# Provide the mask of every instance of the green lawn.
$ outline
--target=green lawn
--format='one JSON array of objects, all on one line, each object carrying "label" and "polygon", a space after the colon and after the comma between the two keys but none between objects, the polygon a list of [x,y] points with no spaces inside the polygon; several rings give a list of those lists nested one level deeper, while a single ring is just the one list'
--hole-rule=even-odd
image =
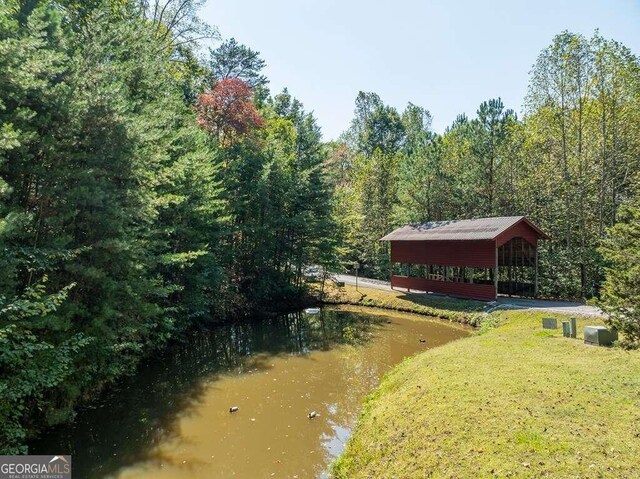
[{"label": "green lawn", "polygon": [[[479,313],[485,310],[487,306],[486,302],[462,299],[454,299],[442,296],[428,295],[421,293],[409,293],[398,291],[381,290],[372,288],[360,287],[356,290],[354,286],[347,285],[339,289],[327,282],[323,302],[331,304],[346,304],[375,307],[391,310],[427,315],[456,322],[478,326],[480,318]],[[318,295],[319,285],[315,284],[314,289]]]},{"label": "green lawn", "polygon": [[573,477],[577,478],[640,477],[640,353],[584,345],[581,338],[583,326],[599,322],[592,318],[578,320],[578,339],[563,338],[560,330],[550,332],[541,330],[542,316],[563,317],[539,312],[504,311],[492,314],[500,324],[484,334],[460,340],[408,359],[385,377],[379,389],[366,400],[356,428],[345,452],[332,467],[336,478],[396,478]]}]

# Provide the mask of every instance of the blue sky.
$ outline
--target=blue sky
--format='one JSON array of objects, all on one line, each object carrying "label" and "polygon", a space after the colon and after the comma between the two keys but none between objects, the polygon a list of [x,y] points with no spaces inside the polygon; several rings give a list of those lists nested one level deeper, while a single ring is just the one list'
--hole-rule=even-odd
[{"label": "blue sky", "polygon": [[377,92],[385,102],[402,110],[409,101],[430,110],[434,118],[433,129],[441,133],[462,111],[473,117],[480,102],[500,95],[506,106],[520,113],[528,82],[528,74],[539,52],[550,43],[554,35],[565,29],[589,36],[598,27],[603,36],[621,41],[636,54],[640,54],[640,0],[540,0],[536,1],[502,0],[487,2],[467,0],[396,0],[391,2],[352,0],[209,0],[200,14],[206,21],[218,27],[223,38],[232,37],[258,51],[267,63],[266,73],[273,93],[285,87],[315,113],[326,140],[336,138],[349,124],[353,113],[355,97],[360,90]]}]

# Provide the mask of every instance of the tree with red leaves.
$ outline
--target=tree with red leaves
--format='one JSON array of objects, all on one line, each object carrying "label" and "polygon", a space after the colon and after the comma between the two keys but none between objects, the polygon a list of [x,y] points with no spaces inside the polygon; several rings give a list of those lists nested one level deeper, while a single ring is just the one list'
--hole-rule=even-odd
[{"label": "tree with red leaves", "polygon": [[238,136],[245,135],[253,129],[263,127],[263,120],[258,112],[252,99],[252,90],[243,80],[236,78],[228,78],[215,83],[213,89],[202,93],[198,98],[196,106],[200,126],[218,137],[222,145],[227,146],[231,145]]}]

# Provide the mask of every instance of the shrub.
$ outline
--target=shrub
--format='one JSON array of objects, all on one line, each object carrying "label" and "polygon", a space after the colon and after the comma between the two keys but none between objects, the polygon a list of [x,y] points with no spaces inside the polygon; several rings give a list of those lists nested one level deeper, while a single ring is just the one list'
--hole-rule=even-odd
[{"label": "shrub", "polygon": [[608,230],[607,238],[603,242],[600,251],[607,263],[605,270],[606,276],[599,305],[608,316],[606,323],[623,334],[621,345],[628,348],[637,348],[640,344],[640,207],[628,205],[621,207],[619,214],[619,222]]}]

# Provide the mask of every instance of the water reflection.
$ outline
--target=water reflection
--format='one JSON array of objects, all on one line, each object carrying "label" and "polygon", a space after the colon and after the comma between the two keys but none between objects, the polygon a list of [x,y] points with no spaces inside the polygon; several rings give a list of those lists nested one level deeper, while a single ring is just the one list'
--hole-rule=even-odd
[{"label": "water reflection", "polygon": [[[359,312],[323,309],[319,315],[298,313],[252,322],[235,324],[195,333],[187,340],[142,365],[136,375],[125,380],[79,414],[73,425],[53,430],[31,445],[31,453],[73,453],[74,475],[84,478],[131,478],[318,477],[331,459],[340,453],[353,425],[363,397],[375,386],[384,372],[407,355],[447,342],[467,334],[464,330],[441,323],[401,316],[390,317]],[[318,416],[312,420],[307,417],[308,411],[316,411]],[[228,413],[231,405],[240,407],[238,413]],[[423,337],[428,339],[426,344],[418,342]]]}]

